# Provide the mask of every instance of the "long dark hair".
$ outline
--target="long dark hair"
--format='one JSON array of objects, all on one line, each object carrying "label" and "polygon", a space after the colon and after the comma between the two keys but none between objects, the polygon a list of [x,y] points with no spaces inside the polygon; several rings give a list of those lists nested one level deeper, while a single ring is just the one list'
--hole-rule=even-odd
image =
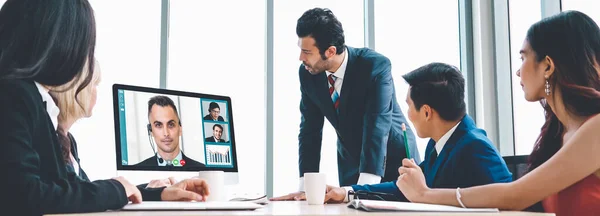
[{"label": "long dark hair", "polygon": [[[85,79],[77,88],[77,94],[90,83],[93,75],[96,34],[95,21],[92,9],[87,0],[7,0],[0,11],[0,79],[30,79],[44,85],[51,86],[61,86],[74,79]],[[86,60],[89,72],[85,77],[81,77]]]},{"label": "long dark hair", "polygon": [[[581,117],[588,117],[600,112],[600,84],[598,63],[600,63],[600,28],[592,19],[583,13],[576,11],[567,11],[542,20],[536,23],[529,28],[526,39],[535,53],[537,62],[544,60],[547,55],[554,61],[555,70],[548,80],[552,92],[559,91],[562,96],[563,104],[568,112]],[[532,171],[551,158],[562,146],[565,127],[559,120],[546,101],[542,99],[541,103],[544,108],[546,120],[529,159],[530,165],[528,171]]]},{"label": "long dark hair", "polygon": [[[527,40],[535,53],[538,61],[542,61],[547,55],[554,60],[555,70],[549,80],[552,92],[560,91],[564,105],[568,112],[584,117],[591,116],[600,112],[600,84],[598,63],[600,63],[600,28],[589,16],[577,11],[567,11],[540,21],[531,26],[527,33]],[[550,108],[545,99],[542,103],[546,113],[546,121],[542,129],[530,158],[530,170],[535,169],[547,160],[559,150],[562,144],[562,135],[564,127]]]},{"label": "long dark hair", "polygon": [[[32,80],[47,86],[59,86],[67,84],[71,79],[76,81],[61,90],[68,90],[72,88],[76,88],[75,98],[91,82],[94,71],[94,54],[96,38],[95,21],[92,8],[87,0],[7,0],[0,10],[0,79],[23,79]],[[64,142],[67,137],[59,136],[64,160],[69,163],[70,142]],[[87,62],[89,73],[82,73]],[[81,102],[77,102],[81,107]]]}]

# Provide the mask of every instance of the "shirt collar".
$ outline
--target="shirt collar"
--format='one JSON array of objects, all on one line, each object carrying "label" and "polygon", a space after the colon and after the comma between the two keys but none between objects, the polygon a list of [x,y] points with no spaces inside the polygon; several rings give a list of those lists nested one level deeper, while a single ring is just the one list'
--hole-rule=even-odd
[{"label": "shirt collar", "polygon": [[57,130],[58,122],[58,116],[60,111],[58,107],[56,105],[53,99],[49,93],[49,90],[36,81],[35,84],[41,96],[43,101],[47,103],[45,108],[51,120],[55,130]]},{"label": "shirt collar", "polygon": [[435,148],[438,154],[439,155],[442,150],[444,146],[456,129],[457,127],[461,122],[460,120],[456,125],[444,134],[438,141],[435,145]]},{"label": "shirt collar", "polygon": [[326,72],[327,76],[331,75],[329,74],[334,74],[336,78],[340,78],[343,79],[346,71],[348,59],[348,51],[346,48],[344,54],[344,59],[342,63],[336,72],[334,73],[327,71]]},{"label": "shirt collar", "polygon": [[[159,166],[166,166],[168,164],[172,164],[172,161],[168,162],[165,160],[164,159],[162,163],[160,163],[160,159],[163,157],[159,156],[161,155],[157,153],[156,156],[157,154],[157,161]],[[182,159],[182,151],[179,151],[179,153],[176,157],[175,159],[177,159],[179,161],[183,160]],[[173,166],[181,166],[181,164],[180,163],[176,163],[178,164]]]}]

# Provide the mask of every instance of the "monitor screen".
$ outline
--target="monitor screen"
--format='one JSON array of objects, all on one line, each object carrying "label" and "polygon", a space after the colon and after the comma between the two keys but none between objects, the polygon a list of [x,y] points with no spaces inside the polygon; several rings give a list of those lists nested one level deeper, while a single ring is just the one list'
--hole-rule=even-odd
[{"label": "monitor screen", "polygon": [[117,170],[152,170],[163,171],[168,170],[181,171],[222,170],[228,172],[237,172],[237,165],[233,124],[232,104],[230,97],[196,93],[114,84],[113,93]]}]

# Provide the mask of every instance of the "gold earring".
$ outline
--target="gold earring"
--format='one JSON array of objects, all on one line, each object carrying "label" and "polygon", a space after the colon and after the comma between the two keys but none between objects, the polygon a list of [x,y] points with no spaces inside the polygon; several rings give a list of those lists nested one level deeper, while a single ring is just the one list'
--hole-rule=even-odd
[{"label": "gold earring", "polygon": [[550,85],[548,79],[546,79],[545,82],[545,91],[546,95],[549,95],[551,93],[550,89]]}]

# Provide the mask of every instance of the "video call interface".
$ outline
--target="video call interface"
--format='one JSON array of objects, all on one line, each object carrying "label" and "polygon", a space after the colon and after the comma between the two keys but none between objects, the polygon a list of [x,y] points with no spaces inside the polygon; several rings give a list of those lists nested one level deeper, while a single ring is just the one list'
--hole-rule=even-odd
[{"label": "video call interface", "polygon": [[118,89],[118,97],[119,121],[121,156],[121,164],[125,166],[143,167],[167,166],[192,168],[213,167],[230,168],[234,166],[233,160],[229,110],[227,101],[207,98],[200,98]]}]

